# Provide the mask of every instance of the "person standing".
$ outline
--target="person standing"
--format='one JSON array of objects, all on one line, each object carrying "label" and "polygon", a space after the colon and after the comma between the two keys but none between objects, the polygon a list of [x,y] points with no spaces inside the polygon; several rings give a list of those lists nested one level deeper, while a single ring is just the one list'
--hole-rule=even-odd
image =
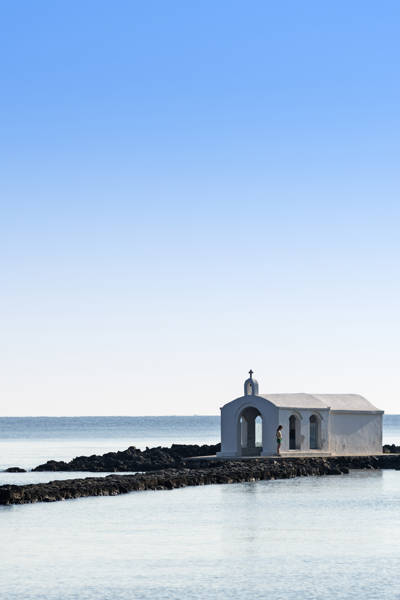
[{"label": "person standing", "polygon": [[280,453],[280,449],[282,441],[282,432],[283,426],[281,425],[279,425],[276,431],[277,450],[277,454],[279,457]]}]

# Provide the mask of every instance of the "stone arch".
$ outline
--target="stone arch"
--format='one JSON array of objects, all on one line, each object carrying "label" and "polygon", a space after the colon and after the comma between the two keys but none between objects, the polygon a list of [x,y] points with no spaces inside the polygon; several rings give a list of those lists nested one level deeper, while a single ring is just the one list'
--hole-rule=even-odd
[{"label": "stone arch", "polygon": [[309,445],[310,449],[321,449],[321,416],[317,413],[313,413],[309,419]]},{"label": "stone arch", "polygon": [[293,412],[289,418],[289,450],[300,450],[301,444],[301,429],[300,418],[301,418],[297,412]]},{"label": "stone arch", "polygon": [[[256,444],[257,437],[261,437],[262,440],[262,414],[255,406],[245,406],[240,412],[237,419],[238,433],[238,448],[240,456],[256,456],[261,454],[262,450],[262,441],[261,445]],[[256,419],[261,418],[261,436],[256,436]]]}]

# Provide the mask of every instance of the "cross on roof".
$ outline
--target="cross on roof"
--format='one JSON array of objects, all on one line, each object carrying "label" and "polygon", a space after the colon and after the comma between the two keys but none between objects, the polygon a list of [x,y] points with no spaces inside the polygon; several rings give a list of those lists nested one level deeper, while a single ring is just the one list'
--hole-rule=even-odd
[{"label": "cross on roof", "polygon": [[250,376],[250,380],[252,377],[253,371],[250,369],[249,374]]}]

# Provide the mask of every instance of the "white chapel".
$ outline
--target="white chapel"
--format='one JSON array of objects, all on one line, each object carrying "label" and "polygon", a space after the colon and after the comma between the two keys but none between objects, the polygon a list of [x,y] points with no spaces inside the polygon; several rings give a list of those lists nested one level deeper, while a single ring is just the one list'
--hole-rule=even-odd
[{"label": "white chapel", "polygon": [[378,409],[362,396],[355,394],[315,394],[301,393],[279,394],[260,394],[258,384],[250,370],[250,377],[244,382],[244,394],[221,407],[221,451],[217,456],[224,457],[255,456],[268,456],[276,454],[276,432],[278,425],[283,425],[281,454],[286,456],[305,455],[360,455],[382,453],[382,429],[383,411]]}]

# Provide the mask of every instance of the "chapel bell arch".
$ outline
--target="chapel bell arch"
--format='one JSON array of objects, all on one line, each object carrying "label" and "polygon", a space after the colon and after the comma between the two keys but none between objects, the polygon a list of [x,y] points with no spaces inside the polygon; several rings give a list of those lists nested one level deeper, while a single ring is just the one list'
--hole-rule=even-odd
[{"label": "chapel bell arch", "polygon": [[259,391],[258,388],[258,384],[257,380],[253,379],[252,374],[253,376],[253,372],[250,368],[249,374],[250,376],[244,383],[244,396],[251,396],[258,395]]}]

